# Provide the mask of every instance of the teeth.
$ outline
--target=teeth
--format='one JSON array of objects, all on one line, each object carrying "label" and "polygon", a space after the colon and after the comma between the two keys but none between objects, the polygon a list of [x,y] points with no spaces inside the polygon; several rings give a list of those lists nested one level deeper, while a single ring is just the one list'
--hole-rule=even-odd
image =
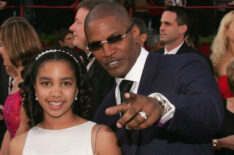
[{"label": "teeth", "polygon": [[118,62],[116,61],[114,61],[108,64],[112,65],[116,63]]},{"label": "teeth", "polygon": [[51,105],[56,106],[61,105],[63,103],[61,102],[50,102]]}]

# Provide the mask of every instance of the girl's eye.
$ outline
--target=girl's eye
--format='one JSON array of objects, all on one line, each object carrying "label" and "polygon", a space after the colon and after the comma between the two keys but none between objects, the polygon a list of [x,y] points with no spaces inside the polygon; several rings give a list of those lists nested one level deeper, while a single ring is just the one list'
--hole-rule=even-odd
[{"label": "girl's eye", "polygon": [[73,83],[67,81],[65,82],[64,82],[61,84],[65,86],[69,86]]},{"label": "girl's eye", "polygon": [[43,86],[50,86],[51,84],[52,83],[46,81],[41,83]]}]

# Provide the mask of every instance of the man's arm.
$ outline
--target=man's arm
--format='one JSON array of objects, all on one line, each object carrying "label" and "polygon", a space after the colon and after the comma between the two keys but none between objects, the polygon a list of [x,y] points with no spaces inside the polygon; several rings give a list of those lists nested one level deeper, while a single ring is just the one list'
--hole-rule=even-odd
[{"label": "man's arm", "polygon": [[[187,136],[197,136],[212,135],[218,131],[222,123],[223,117],[223,113],[222,100],[219,93],[217,85],[211,73],[208,65],[204,61],[199,58],[192,56],[179,56],[182,58],[180,60],[187,59],[183,63],[179,63],[179,65],[175,66],[175,73],[171,79],[174,80],[173,86],[170,88],[174,90],[170,90],[163,92],[158,92],[165,96],[175,107],[175,111],[174,115],[168,123],[166,123],[167,130],[172,132],[176,132],[179,134]],[[124,112],[124,115],[119,119],[117,123],[117,127],[121,127],[125,126],[128,128],[144,129],[149,127],[158,122],[161,118],[162,114],[160,108],[161,108],[160,104],[156,99],[152,100],[147,96],[126,93],[124,97],[128,98],[128,103],[123,104],[106,109],[106,114],[114,115],[120,112]],[[147,118],[146,120],[138,113],[142,111],[146,113]]]}]

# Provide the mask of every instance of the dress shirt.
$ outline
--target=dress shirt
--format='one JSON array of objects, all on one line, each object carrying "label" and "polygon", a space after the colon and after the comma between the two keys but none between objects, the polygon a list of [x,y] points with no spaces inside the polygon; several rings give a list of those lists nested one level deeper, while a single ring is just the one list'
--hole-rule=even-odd
[{"label": "dress shirt", "polygon": [[89,57],[91,57],[89,56],[93,53],[90,52],[87,56],[87,60],[88,58],[89,60],[87,65],[86,68],[88,72],[90,68],[91,67],[95,60],[95,59],[94,55],[93,57],[89,59]]},{"label": "dress shirt", "polygon": [[182,43],[175,48],[169,51],[167,51],[167,50],[164,46],[164,55],[172,54],[176,54],[182,45],[183,45],[184,41]]},{"label": "dress shirt", "polygon": [[[135,63],[131,69],[124,78],[115,78],[116,82],[115,95],[117,105],[121,104],[121,102],[120,91],[119,86],[122,80],[128,80],[133,81],[133,84],[131,89],[130,92],[137,94],[139,86],[140,81],[144,67],[147,57],[149,53],[143,48],[141,48],[141,50],[140,54],[137,59]],[[165,118],[166,117],[161,117],[160,121],[158,122],[160,123],[159,125],[163,124],[172,118],[174,114],[175,109],[174,105],[171,104],[170,101],[167,100],[169,105],[173,107],[173,113],[172,111],[168,112],[171,114]],[[166,97],[159,93],[156,94],[158,94],[162,96],[164,98],[166,98]],[[163,114],[166,115],[168,115],[168,113]],[[149,96],[152,95],[151,93]],[[153,93],[155,94],[157,92]]]}]

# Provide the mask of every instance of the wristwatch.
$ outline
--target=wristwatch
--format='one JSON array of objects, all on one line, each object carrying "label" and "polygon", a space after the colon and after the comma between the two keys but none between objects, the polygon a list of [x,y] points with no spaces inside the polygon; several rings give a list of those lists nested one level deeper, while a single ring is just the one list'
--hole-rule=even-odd
[{"label": "wristwatch", "polygon": [[159,93],[153,93],[148,96],[150,97],[155,98],[159,101],[161,106],[163,110],[162,116],[159,122],[159,123],[163,124],[165,123],[173,117],[175,110],[175,106],[171,104],[169,100],[166,97]]}]

